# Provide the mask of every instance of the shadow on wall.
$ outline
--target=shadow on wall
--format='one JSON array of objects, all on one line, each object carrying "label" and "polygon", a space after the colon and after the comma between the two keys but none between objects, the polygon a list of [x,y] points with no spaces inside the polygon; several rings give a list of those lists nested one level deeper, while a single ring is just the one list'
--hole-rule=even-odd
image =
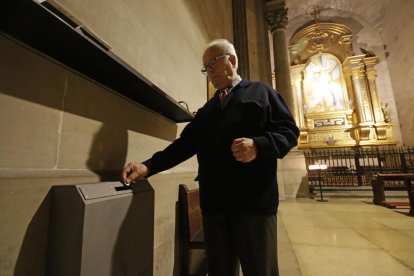
[{"label": "shadow on wall", "polygon": [[[115,95],[110,91],[90,81],[13,41],[0,35],[0,52],[2,52],[2,61],[0,65],[0,90],[2,94],[51,108],[52,109],[78,115],[87,121],[89,119],[104,123],[95,136],[86,162],[89,169],[97,174],[101,181],[119,180],[119,173],[125,163],[128,144],[128,130],[145,135],[172,141],[176,137],[177,125],[143,108]],[[49,192],[39,206],[32,205],[34,215],[28,226],[20,224],[15,235],[25,232],[19,252],[12,251],[5,254],[17,255],[15,270],[15,276],[38,275],[45,275],[51,193]],[[47,179],[46,185],[66,184],[70,185],[81,183],[62,183],[65,179],[60,178],[53,183],[54,179]]]},{"label": "shadow on wall", "polygon": [[84,118],[111,124],[114,129],[124,128],[135,132],[170,141],[176,139],[177,125],[130,101],[123,98],[112,91],[62,66],[15,41],[0,35],[0,51],[2,55],[2,61],[0,65],[0,89],[1,93],[16,98],[80,116]]},{"label": "shadow on wall", "polygon": [[120,172],[125,165],[128,145],[128,134],[126,129],[115,126],[114,125],[104,124],[95,136],[92,144],[87,162],[88,169],[96,173],[100,177],[100,181],[118,181],[120,178]]},{"label": "shadow on wall", "polygon": [[[15,276],[25,276],[30,275],[37,276],[46,275],[47,252],[49,228],[49,220],[51,204],[51,190],[50,190],[33,217],[28,227],[24,237],[22,246],[20,250],[15,269]],[[119,174],[125,163],[128,143],[127,130],[104,124],[94,138],[87,163],[89,169],[97,174],[101,181],[119,181]],[[128,225],[128,216],[125,222]],[[71,185],[77,183],[67,183]],[[136,210],[140,208],[132,208]],[[131,235],[126,236],[131,238]]]},{"label": "shadow on wall", "polygon": [[296,198],[310,198],[311,194],[310,193],[309,187],[308,176],[306,175],[302,177],[299,188],[298,189],[296,196]]},{"label": "shadow on wall", "polygon": [[27,228],[27,229],[19,254],[16,264],[14,276],[25,276],[29,275],[34,276],[44,276],[46,273],[46,266],[47,244],[48,239],[49,217],[51,198],[51,193],[50,190],[41,204]]}]

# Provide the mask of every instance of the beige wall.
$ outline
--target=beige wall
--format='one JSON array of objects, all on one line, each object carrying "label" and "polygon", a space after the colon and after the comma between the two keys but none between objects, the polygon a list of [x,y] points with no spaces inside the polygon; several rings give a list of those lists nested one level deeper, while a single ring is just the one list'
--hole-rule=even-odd
[{"label": "beige wall", "polygon": [[131,0],[122,1],[102,0],[98,2],[93,0],[53,0],[54,5],[73,15],[76,21],[80,21],[89,30],[106,43],[113,52],[164,91],[178,101],[183,100],[189,103],[190,110],[194,111],[205,102],[205,90],[199,88],[205,86],[205,78],[198,69],[202,67],[201,56],[207,42],[214,38],[223,37],[232,40],[231,9],[231,0],[224,1],[160,0],[156,1],[148,0],[135,1]]},{"label": "beige wall", "polygon": [[[46,253],[48,201],[47,195],[52,185],[91,183],[106,179],[116,179],[119,171],[127,161],[147,159],[154,151],[166,147],[180,132],[185,124],[176,124],[152,112],[118,96],[110,91],[6,37],[0,35],[0,222],[0,275],[29,275],[43,275]],[[98,6],[96,1],[59,1],[90,29],[108,44],[116,54],[177,101],[183,100],[187,102],[191,111],[195,111],[206,101],[206,78],[198,71],[201,66],[201,54],[206,43],[213,38],[220,37],[232,38],[231,27],[231,1],[206,1],[196,4],[192,1],[136,1],[129,0],[121,2],[101,1]],[[175,203],[178,196],[178,184],[185,183],[193,186],[197,165],[194,158],[173,169],[149,179],[155,191],[155,212],[154,275],[172,275],[174,267]]]},{"label": "beige wall", "polygon": [[382,25],[382,35],[384,39],[385,51],[389,54],[387,60],[389,65],[391,81],[395,96],[396,104],[396,108],[390,112],[399,117],[399,121],[401,128],[402,139],[404,144],[414,146],[414,59],[413,52],[414,36],[413,32],[414,24],[414,1],[398,0],[396,1],[385,1],[385,9],[384,22]]}]

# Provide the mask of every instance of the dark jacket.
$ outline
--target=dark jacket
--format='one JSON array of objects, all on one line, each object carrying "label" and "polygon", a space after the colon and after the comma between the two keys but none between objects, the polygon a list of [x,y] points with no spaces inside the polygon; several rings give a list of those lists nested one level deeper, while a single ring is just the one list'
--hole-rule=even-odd
[{"label": "dark jacket", "polygon": [[[260,82],[253,82],[242,80],[229,94],[223,109],[221,108],[217,94],[198,110],[195,117],[183,130],[179,138],[162,151],[155,153],[152,158],[144,162],[148,167],[151,175],[172,167],[196,154],[199,165],[197,180],[199,181],[201,208],[205,214],[235,213],[275,214],[278,204],[278,192],[276,175],[277,167],[277,158],[283,158],[292,147],[296,146],[299,131],[282,97],[267,84]],[[231,151],[231,145],[234,138],[253,138],[257,148],[257,158],[249,163],[243,163],[235,160]]]}]

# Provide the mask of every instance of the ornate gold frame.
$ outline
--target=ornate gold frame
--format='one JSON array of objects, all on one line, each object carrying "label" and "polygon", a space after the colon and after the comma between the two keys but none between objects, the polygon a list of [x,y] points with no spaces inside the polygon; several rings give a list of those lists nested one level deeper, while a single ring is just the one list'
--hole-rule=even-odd
[{"label": "ornate gold frame", "polygon": [[[376,82],[376,65],[379,61],[378,57],[368,52],[363,55],[354,55],[351,40],[353,36],[351,30],[344,25],[335,23],[317,23],[308,26],[296,32],[290,40],[291,80],[294,104],[294,111],[295,118],[300,128],[299,148],[311,148],[344,147],[363,145],[384,145],[397,144],[392,138],[392,126],[384,115],[377,93]],[[342,97],[344,101],[343,108],[324,110],[320,112],[308,112],[307,106],[312,106],[308,103],[306,82],[307,66],[313,59],[324,56],[331,57],[340,63],[341,83],[344,88]]]}]

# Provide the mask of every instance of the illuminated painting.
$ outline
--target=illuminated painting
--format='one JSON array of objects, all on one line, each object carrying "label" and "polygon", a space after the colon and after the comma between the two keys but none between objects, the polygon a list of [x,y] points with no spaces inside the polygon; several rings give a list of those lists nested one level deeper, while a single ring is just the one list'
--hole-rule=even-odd
[{"label": "illuminated painting", "polygon": [[341,65],[337,59],[333,56],[328,54],[321,54],[311,57],[305,69],[304,87],[305,99],[306,102],[305,109],[307,113],[327,112],[334,111],[343,110],[345,109],[344,100],[344,86],[341,69]]}]

